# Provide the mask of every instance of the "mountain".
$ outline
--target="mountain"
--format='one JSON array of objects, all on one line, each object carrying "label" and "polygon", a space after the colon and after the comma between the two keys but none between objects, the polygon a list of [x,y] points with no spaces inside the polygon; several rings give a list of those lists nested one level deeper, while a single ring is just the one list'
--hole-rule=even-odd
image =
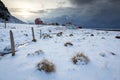
[{"label": "mountain", "polygon": [[89,28],[104,29],[120,29],[120,22],[119,24],[120,19],[115,19],[114,16],[110,15],[108,16],[107,14],[105,18],[104,17],[100,17],[96,16],[92,17],[92,18],[87,16],[87,17],[84,16],[82,17],[78,15],[64,15],[62,16],[50,18],[44,18],[43,21],[47,23],[49,23],[56,22],[60,24],[64,24],[70,22],[71,22],[76,25],[79,26],[83,26],[85,28]]},{"label": "mountain", "polygon": [[2,1],[0,0],[0,22],[4,22],[5,20],[10,23],[24,23],[24,22],[11,15],[9,11]]}]

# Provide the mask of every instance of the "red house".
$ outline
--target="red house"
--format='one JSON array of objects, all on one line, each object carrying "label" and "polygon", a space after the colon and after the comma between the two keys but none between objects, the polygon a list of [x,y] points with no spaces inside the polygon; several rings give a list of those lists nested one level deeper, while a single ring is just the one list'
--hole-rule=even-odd
[{"label": "red house", "polygon": [[35,24],[38,25],[43,24],[43,22],[40,18],[36,18],[35,20]]}]

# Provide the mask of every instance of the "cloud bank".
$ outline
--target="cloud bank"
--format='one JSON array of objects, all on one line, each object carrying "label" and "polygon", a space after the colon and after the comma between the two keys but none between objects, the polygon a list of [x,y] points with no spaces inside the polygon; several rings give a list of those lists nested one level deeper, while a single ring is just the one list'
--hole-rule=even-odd
[{"label": "cloud bank", "polygon": [[[79,21],[76,21],[78,25],[80,22],[80,25],[83,25],[87,27],[92,27],[107,28],[120,28],[120,7],[119,3],[120,5],[120,0],[69,0],[73,7],[74,5],[75,9],[78,9],[75,11],[71,9],[72,13],[73,12],[75,13],[71,15],[72,14],[68,14],[72,16],[76,15],[77,16],[77,20]],[[74,18],[76,17],[72,17],[70,18]],[[67,12],[67,9],[66,10]]]},{"label": "cloud bank", "polygon": [[[55,4],[56,8],[44,9],[40,9],[36,11],[34,10],[29,10],[30,13],[35,14],[35,15],[30,18],[29,19],[29,20],[34,21],[35,16],[36,17],[39,17],[45,21],[50,23],[51,22],[56,22],[60,23],[73,22],[75,24],[80,25],[91,28],[118,28],[120,29],[120,0],[64,0],[60,1],[57,1],[56,6]],[[65,6],[66,4],[70,6]],[[52,1],[51,2],[52,4]]]}]

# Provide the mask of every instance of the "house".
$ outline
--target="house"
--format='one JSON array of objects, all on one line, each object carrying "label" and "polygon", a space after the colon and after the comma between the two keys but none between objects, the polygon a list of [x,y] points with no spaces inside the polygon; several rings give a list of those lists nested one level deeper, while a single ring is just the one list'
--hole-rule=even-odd
[{"label": "house", "polygon": [[35,20],[35,24],[38,25],[43,24],[43,22],[40,18],[36,18]]}]

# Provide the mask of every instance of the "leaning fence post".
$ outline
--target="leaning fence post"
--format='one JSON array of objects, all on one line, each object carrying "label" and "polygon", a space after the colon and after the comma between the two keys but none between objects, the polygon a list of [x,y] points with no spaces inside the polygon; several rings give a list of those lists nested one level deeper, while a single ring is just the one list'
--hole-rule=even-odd
[{"label": "leaning fence post", "polygon": [[40,28],[40,40],[42,37],[42,30]]},{"label": "leaning fence post", "polygon": [[32,34],[33,40],[31,41],[36,42],[35,36],[34,33],[34,28],[32,26],[31,30],[32,28]]},{"label": "leaning fence post", "polygon": [[10,29],[10,35],[11,47],[12,56],[15,56],[15,50],[14,39],[12,31]]}]

